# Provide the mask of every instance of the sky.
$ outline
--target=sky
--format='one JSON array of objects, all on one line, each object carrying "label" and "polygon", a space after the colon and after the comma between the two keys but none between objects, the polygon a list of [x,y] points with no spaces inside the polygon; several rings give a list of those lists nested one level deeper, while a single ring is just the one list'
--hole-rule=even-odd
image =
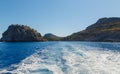
[{"label": "sky", "polygon": [[88,26],[94,23],[99,19],[105,17],[120,17],[120,0],[0,0],[0,35],[7,29],[10,24],[20,24],[27,25],[35,29],[43,35],[47,33],[52,33],[56,35],[64,37],[64,36],[71,35],[72,33],[80,31],[84,29]]}]

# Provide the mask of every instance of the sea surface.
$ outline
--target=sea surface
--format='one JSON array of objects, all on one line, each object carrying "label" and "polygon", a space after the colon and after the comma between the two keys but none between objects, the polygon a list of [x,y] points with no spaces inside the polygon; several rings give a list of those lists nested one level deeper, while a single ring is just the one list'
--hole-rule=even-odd
[{"label": "sea surface", "polygon": [[1,42],[0,45],[0,74],[120,74],[120,43],[101,42],[76,42],[72,41],[74,42],[12,42],[14,43],[8,42]]}]

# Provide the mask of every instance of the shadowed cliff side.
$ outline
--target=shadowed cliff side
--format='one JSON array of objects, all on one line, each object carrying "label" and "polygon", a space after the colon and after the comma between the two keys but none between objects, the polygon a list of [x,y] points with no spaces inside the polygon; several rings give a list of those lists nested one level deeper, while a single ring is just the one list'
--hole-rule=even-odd
[{"label": "shadowed cliff side", "polygon": [[41,34],[37,32],[37,31],[33,29],[28,26],[21,25],[15,24],[17,25],[10,25],[8,28],[2,35],[1,41],[6,42],[26,42],[39,41],[44,41],[46,40],[42,38]]}]

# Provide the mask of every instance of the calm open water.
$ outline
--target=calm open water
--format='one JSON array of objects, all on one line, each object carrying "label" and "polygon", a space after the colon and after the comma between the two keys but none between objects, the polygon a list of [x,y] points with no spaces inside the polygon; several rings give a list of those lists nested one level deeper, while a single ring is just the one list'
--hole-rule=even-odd
[{"label": "calm open water", "polygon": [[16,42],[12,43],[8,42],[1,42],[0,45],[0,74],[120,74],[120,43],[113,43],[95,42]]}]

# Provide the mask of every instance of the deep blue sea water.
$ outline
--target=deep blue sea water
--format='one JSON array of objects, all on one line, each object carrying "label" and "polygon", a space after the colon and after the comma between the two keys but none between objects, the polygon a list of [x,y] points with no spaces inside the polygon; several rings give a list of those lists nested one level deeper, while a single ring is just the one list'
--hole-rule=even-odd
[{"label": "deep blue sea water", "polygon": [[0,45],[0,74],[120,74],[120,43],[101,42],[12,42],[1,42]]}]

